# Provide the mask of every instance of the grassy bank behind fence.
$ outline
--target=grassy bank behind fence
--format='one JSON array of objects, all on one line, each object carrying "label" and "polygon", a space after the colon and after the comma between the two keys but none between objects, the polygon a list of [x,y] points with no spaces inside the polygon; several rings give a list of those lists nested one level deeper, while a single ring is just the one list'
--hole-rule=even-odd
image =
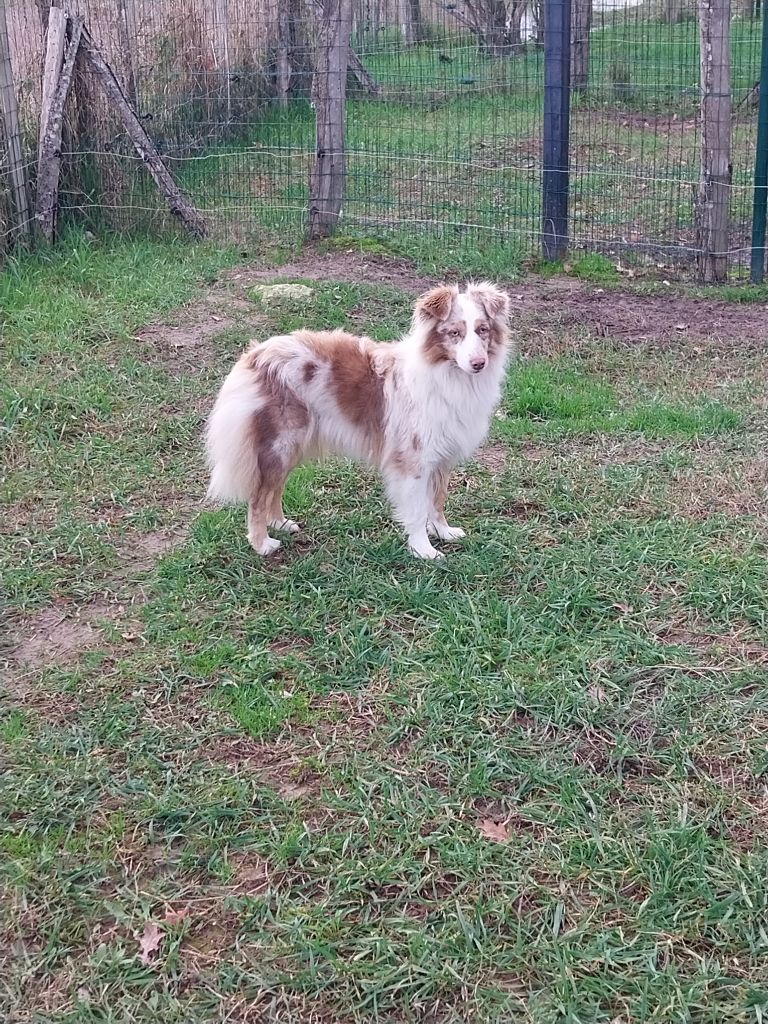
[{"label": "grassy bank behind fence", "polygon": [[[378,99],[351,89],[347,121],[348,175],[341,233],[425,250],[437,264],[488,252],[488,262],[520,259],[537,250],[540,215],[543,57],[531,44],[524,53],[504,58],[483,57],[472,38],[443,28],[425,44],[406,48],[391,32],[364,41],[359,54],[383,90]],[[692,19],[673,26],[649,19],[644,6],[597,17],[591,37],[590,88],[573,97],[571,138],[571,231],[574,247],[613,253],[626,260],[692,264],[696,245],[694,207],[700,159],[698,28]],[[141,97],[148,126],[174,171],[210,220],[214,236],[245,244],[265,230],[274,238],[295,242],[305,229],[309,172],[314,150],[314,114],[307,99],[292,99],[284,110],[255,97],[224,124],[196,102],[166,104],[163,94]],[[69,216],[99,229],[106,224],[164,230],[169,221],[138,160],[127,154],[119,131],[108,138],[84,138],[64,180],[64,200]],[[749,93],[758,73],[759,21],[737,17],[732,23],[733,181],[731,204],[732,268],[739,274],[748,262],[756,115]],[[261,71],[243,68],[238,76],[263,76]]]}]

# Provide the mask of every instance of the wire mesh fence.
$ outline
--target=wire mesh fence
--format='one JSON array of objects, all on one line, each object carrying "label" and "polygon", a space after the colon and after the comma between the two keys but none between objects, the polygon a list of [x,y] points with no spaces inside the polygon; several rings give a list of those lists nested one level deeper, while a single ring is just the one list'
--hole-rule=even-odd
[{"label": "wire mesh fence", "polygon": [[[436,263],[455,261],[470,251],[504,264],[537,252],[541,227],[545,4],[539,0],[352,0],[345,138],[346,165],[340,233],[427,255]],[[71,0],[70,10],[81,14],[171,170],[220,238],[246,242],[255,236],[297,239],[307,228],[310,177],[317,147],[312,85],[318,74],[318,48],[325,0]],[[696,211],[701,159],[700,29],[694,0],[572,0],[570,169],[571,195],[569,230],[572,247],[671,264],[692,264],[698,253]],[[78,66],[63,138],[62,215],[98,227],[166,230],[170,217],[114,114],[85,68]],[[731,152],[728,255],[731,270],[741,274],[749,261],[760,51],[759,0],[747,0],[730,18]],[[7,0],[5,7],[24,154],[24,168],[34,189],[48,0]],[[0,246],[13,231],[13,200],[7,166],[0,165]]]}]

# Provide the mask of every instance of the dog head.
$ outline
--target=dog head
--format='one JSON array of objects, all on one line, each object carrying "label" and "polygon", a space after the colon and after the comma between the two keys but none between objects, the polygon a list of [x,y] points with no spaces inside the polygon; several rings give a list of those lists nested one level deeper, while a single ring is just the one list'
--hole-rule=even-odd
[{"label": "dog head", "polygon": [[505,351],[509,338],[509,300],[506,294],[487,282],[469,284],[461,292],[457,286],[440,286],[422,295],[417,302],[414,317],[414,326],[421,336],[424,356],[431,364],[452,363],[469,375],[480,374],[495,357]]}]

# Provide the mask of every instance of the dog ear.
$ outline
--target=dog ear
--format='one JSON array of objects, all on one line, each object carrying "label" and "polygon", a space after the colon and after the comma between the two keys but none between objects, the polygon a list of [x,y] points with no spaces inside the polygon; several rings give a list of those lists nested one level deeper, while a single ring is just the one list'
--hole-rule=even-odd
[{"label": "dog ear", "polygon": [[510,312],[510,304],[508,295],[488,282],[481,282],[470,285],[467,289],[468,294],[482,305],[490,319],[508,319]]},{"label": "dog ear", "polygon": [[417,301],[416,312],[426,317],[441,321],[447,320],[450,315],[454,298],[457,293],[457,288],[449,286],[439,286],[422,295]]}]

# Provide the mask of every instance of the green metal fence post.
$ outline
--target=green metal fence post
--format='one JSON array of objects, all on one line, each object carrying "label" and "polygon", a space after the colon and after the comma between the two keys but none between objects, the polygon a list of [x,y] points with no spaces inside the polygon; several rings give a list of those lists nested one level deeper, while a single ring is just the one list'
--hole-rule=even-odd
[{"label": "green metal fence post", "polygon": [[759,83],[758,127],[754,181],[754,200],[751,245],[751,282],[759,285],[764,279],[766,259],[766,215],[768,203],[768,2],[762,1],[762,38],[761,65]]}]

